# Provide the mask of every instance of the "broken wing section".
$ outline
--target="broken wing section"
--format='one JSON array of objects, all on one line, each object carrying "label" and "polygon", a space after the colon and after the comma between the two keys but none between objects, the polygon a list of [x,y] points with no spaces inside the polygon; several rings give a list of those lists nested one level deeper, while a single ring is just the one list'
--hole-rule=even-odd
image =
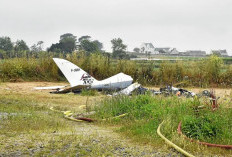
[{"label": "broken wing section", "polygon": [[51,86],[47,87],[34,87],[35,90],[57,90],[67,87],[65,86]]},{"label": "broken wing section", "polygon": [[132,84],[126,88],[118,92],[113,94],[113,96],[120,95],[130,95],[133,91],[141,86],[141,85],[137,83],[133,83],[135,84]]},{"label": "broken wing section", "polygon": [[67,86],[58,86],[42,87],[36,87],[33,89],[40,90],[47,90],[45,89],[50,90],[55,90],[50,92],[51,93],[57,94],[66,93],[73,92],[89,87],[89,85],[79,85],[71,87],[69,85]]},{"label": "broken wing section", "polygon": [[97,81],[96,79],[91,76],[83,70],[74,64],[66,60],[58,58],[53,58],[54,61],[59,68],[62,72],[72,87],[79,85],[85,85],[87,86],[92,84]]},{"label": "broken wing section", "polygon": [[78,86],[71,87],[67,87],[63,89],[60,89],[55,91],[49,92],[51,93],[58,94],[62,94],[72,92],[78,91],[83,89],[89,87],[89,85],[76,85]]}]

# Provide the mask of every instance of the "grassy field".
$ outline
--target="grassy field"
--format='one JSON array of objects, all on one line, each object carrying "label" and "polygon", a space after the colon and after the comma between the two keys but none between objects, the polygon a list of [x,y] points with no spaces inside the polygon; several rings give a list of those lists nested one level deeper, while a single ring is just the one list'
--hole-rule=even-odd
[{"label": "grassy field", "polygon": [[[97,112],[96,118],[107,118],[116,116],[127,113],[129,114],[122,119],[110,120],[103,125],[117,125],[121,126],[118,131],[132,138],[136,141],[144,141],[155,146],[160,146],[163,142],[156,133],[159,124],[164,120],[164,125],[161,130],[166,137],[178,145],[197,156],[224,155],[230,155],[232,151],[218,148],[211,148],[200,146],[185,139],[177,134],[177,128],[180,121],[182,121],[182,132],[191,138],[205,142],[228,145],[232,145],[232,134],[231,136],[232,129],[231,114],[232,116],[231,103],[232,101],[231,96],[232,92],[228,91],[231,94],[222,96],[222,100],[220,102],[220,107],[217,111],[212,111],[211,106],[207,105],[207,100],[209,105],[210,104],[208,99],[205,98],[199,99],[188,98],[190,99],[175,97],[169,97],[145,95],[126,97],[118,97],[111,99],[105,100],[102,105],[101,105],[96,108]],[[198,109],[198,106],[201,106],[204,105],[204,109]]]},{"label": "grassy field", "polygon": [[[32,88],[36,86],[43,86],[62,85],[66,82],[57,83],[39,82],[23,82],[19,83],[0,83],[0,156],[85,156],[131,156],[168,156],[166,155],[181,156],[163,142],[156,133],[156,129],[161,122],[165,120],[164,126],[161,129],[162,133],[174,142],[196,156],[225,155],[230,155],[232,151],[216,148],[209,148],[192,143],[177,134],[177,126],[180,120],[183,124],[183,132],[190,137],[204,141],[221,144],[232,144],[232,135],[231,137],[232,126],[230,119],[232,114],[231,105],[232,89],[216,89],[216,94],[221,97],[219,100],[220,108],[214,112],[206,108],[196,112],[196,106],[201,105],[206,99],[199,100],[172,97],[168,97],[145,95],[126,97],[118,97],[114,98],[108,97],[96,92],[90,92],[85,91],[83,95],[69,94],[49,94],[48,91],[37,91]],[[51,107],[61,110],[70,110],[76,113],[82,113],[87,111],[80,105],[86,105],[91,110],[96,110],[97,114],[93,117],[99,120],[116,116],[127,112],[129,116],[119,119],[113,119],[101,122],[90,124],[73,122],[63,118],[61,113],[54,112],[49,109]],[[197,92],[204,89],[192,89]],[[202,125],[207,126],[202,129]],[[88,96],[89,94],[95,96]]]},{"label": "grassy field", "polygon": [[[136,143],[129,138],[122,136],[114,131],[119,128],[116,126],[104,126],[88,123],[81,123],[70,121],[64,118],[62,113],[55,112],[48,109],[51,107],[62,110],[70,110],[76,114],[86,112],[86,110],[80,105],[86,105],[90,107],[101,102],[106,97],[98,93],[93,96],[85,96],[70,94],[49,94],[48,91],[37,91],[32,88],[36,86],[48,86],[65,84],[65,82],[61,83],[35,82],[22,82],[18,83],[0,83],[0,156],[83,156],[158,156],[166,156],[170,154],[177,156],[177,153],[172,151],[166,146],[155,148],[150,145],[145,145],[140,142]],[[84,95],[88,95],[86,91]]]},{"label": "grassy field", "polygon": [[[31,155],[38,156],[64,156],[68,155],[71,156],[76,155],[97,154],[104,150],[99,149],[100,147],[93,150],[92,138],[80,133],[80,130],[70,122],[63,118],[62,114],[51,111],[49,108],[53,106],[64,110],[69,109],[76,112],[81,112],[80,105],[86,104],[86,98],[75,95],[52,95],[47,92],[49,91],[34,91],[33,86],[50,84],[52,83],[17,83],[9,84],[5,83],[0,85],[0,128],[0,156],[22,156],[26,155],[31,156]],[[101,99],[101,95],[93,98],[89,98],[87,103],[91,103],[97,99]],[[91,153],[87,148],[88,144],[92,151]],[[106,149],[105,153],[107,153]]]}]

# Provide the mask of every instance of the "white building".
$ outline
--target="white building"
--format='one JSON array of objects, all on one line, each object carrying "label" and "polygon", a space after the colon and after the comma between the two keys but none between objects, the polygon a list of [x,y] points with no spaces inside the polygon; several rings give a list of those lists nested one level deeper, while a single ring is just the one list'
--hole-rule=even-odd
[{"label": "white building", "polygon": [[170,52],[171,55],[179,55],[180,53],[176,48],[172,48]]},{"label": "white building", "polygon": [[227,50],[213,50],[212,49],[211,54],[217,54],[223,56],[228,56]]},{"label": "white building", "polygon": [[178,52],[176,48],[164,47],[166,48],[154,48],[156,49],[154,50],[159,52],[159,54],[170,55],[168,54],[173,55],[178,55],[179,54],[179,50]]},{"label": "white building", "polygon": [[159,54],[159,52],[157,51],[155,51],[155,49],[152,43],[142,43],[142,45],[140,47],[140,53],[149,54]]}]

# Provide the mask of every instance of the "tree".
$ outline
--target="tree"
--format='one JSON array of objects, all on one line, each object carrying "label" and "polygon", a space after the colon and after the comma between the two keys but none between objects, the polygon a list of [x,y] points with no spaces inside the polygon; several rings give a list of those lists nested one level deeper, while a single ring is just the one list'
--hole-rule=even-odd
[{"label": "tree", "polygon": [[0,37],[0,49],[4,50],[5,51],[12,51],[13,49],[13,43],[11,41],[10,37]]},{"label": "tree", "polygon": [[126,56],[126,50],[127,46],[123,44],[123,43],[122,39],[118,38],[114,38],[116,39],[111,40],[113,52],[113,58],[117,58],[121,59],[126,58],[127,54]]},{"label": "tree", "polygon": [[7,58],[7,56],[6,51],[5,51],[1,49],[0,50],[0,58],[2,59]]},{"label": "tree", "polygon": [[94,40],[93,43],[97,46],[98,50],[102,51],[103,45],[102,43],[97,40]]},{"label": "tree", "polygon": [[27,52],[28,50],[29,52],[29,49],[25,41],[21,40],[17,40],[14,47],[15,55],[15,57],[19,57],[26,56]]},{"label": "tree", "polygon": [[25,41],[21,40],[17,40],[15,44],[14,49],[16,51],[28,51],[29,49]]},{"label": "tree", "polygon": [[59,52],[71,53],[72,52],[75,50],[76,50],[76,42],[77,40],[75,35],[74,37],[74,35],[70,33],[67,33],[60,36],[60,38],[59,43],[52,44],[51,47],[50,47],[47,49],[48,51]]},{"label": "tree", "polygon": [[60,43],[55,43],[57,44],[53,44],[46,50],[49,52],[62,52],[62,47]]},{"label": "tree", "polygon": [[86,36],[82,36],[78,39],[79,43],[84,40],[90,40],[91,36],[85,35]]},{"label": "tree", "polygon": [[39,52],[43,51],[43,43],[45,42],[41,41],[38,41],[37,43],[31,46],[31,51],[34,52]]},{"label": "tree", "polygon": [[76,42],[76,36],[74,36],[74,35],[70,33],[66,33],[60,36],[60,41],[65,40],[63,39],[71,38],[75,40]]},{"label": "tree", "polygon": [[88,40],[82,40],[80,44],[80,49],[86,51],[88,53],[94,52],[98,51],[98,49],[97,45],[92,42]]},{"label": "tree", "polygon": [[13,43],[11,41],[10,37],[0,37],[0,49],[6,52],[6,54],[8,57],[12,57],[13,53],[12,54],[13,48]]},{"label": "tree", "polygon": [[67,34],[64,34],[60,36],[60,41],[58,42],[62,45],[60,45],[62,51],[66,53],[70,53],[74,51],[76,48],[76,42],[77,40],[75,35],[74,37],[74,35],[70,33],[65,33]]},{"label": "tree", "polygon": [[97,40],[91,41],[91,36],[85,35],[87,36],[83,36],[78,39],[79,43],[79,50],[83,50],[87,52],[87,54],[93,53],[94,52],[98,52],[102,51],[103,45],[102,43]]},{"label": "tree", "polygon": [[133,49],[134,52],[139,53],[140,51],[140,49],[136,47],[136,48]]}]

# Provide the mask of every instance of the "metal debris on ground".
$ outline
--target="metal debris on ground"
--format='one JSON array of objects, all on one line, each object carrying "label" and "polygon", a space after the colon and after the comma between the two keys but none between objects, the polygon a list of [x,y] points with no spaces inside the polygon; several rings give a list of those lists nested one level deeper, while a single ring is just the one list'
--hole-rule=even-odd
[{"label": "metal debris on ground", "polygon": [[216,98],[215,93],[216,92],[205,90],[197,94],[191,91],[185,90],[187,89],[172,87],[174,86],[167,86],[163,88],[160,88],[160,90],[155,90],[146,88],[137,83],[135,83],[133,84],[121,91],[115,93],[111,96],[124,95],[130,95],[134,94],[139,95],[143,94],[150,93],[154,95],[161,95],[161,94],[165,96],[172,96],[174,95],[179,96],[183,96],[188,98],[197,96],[198,98],[205,97],[209,97],[213,104],[213,108],[217,108],[218,106],[216,101],[220,98]]}]

